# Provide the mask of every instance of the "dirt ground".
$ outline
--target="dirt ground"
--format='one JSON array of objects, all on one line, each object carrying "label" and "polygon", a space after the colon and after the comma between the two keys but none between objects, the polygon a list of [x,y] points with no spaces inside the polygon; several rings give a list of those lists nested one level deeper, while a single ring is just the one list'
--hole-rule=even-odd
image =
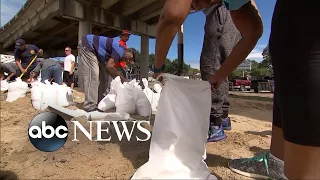
[{"label": "dirt ground", "polygon": [[[0,179],[15,179],[16,176],[22,179],[129,179],[136,169],[145,163],[148,159],[149,142],[110,142],[104,143],[86,140],[85,135],[79,135],[80,142],[74,142],[69,139],[65,145],[58,151],[51,153],[41,152],[33,147],[28,138],[27,132],[28,126],[32,118],[40,112],[32,107],[30,100],[30,94],[11,103],[5,102],[5,95],[1,93],[1,150]],[[267,151],[270,143],[272,112],[272,102],[245,98],[237,98],[230,96],[231,105],[230,110],[230,116],[232,120],[232,130],[227,132],[227,139],[220,142],[207,144],[207,164],[213,174],[214,174],[220,179],[247,179],[230,171],[226,166],[229,159],[243,157],[249,157],[259,152]],[[75,92],[73,95],[76,102],[80,102],[84,94]],[[84,122],[87,120],[79,118],[77,120]]]}]

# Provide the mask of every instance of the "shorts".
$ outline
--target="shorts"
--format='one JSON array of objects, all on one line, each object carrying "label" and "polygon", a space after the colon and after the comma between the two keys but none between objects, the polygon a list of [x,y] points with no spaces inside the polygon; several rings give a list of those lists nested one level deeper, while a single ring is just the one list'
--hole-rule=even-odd
[{"label": "shorts", "polygon": [[68,71],[64,71],[63,74],[63,80],[66,84],[70,86],[70,84],[74,83],[74,74],[70,75]]},{"label": "shorts", "polygon": [[272,23],[269,45],[269,49],[271,56],[274,73],[275,86],[274,101],[274,112],[273,125],[283,129],[284,139],[289,142],[302,145],[320,147],[320,72],[320,28],[317,23],[320,16],[320,12],[316,6],[312,6],[307,2],[303,1],[295,2],[288,0],[278,0],[275,7]]}]

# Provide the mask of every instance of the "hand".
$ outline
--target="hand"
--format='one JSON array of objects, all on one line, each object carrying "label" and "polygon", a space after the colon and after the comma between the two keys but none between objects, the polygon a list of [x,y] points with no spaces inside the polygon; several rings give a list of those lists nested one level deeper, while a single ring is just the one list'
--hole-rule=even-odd
[{"label": "hand", "polygon": [[74,72],[69,72],[69,75],[72,75],[73,73]]},{"label": "hand", "polygon": [[6,81],[10,81],[11,77],[7,77],[6,80]]},{"label": "hand", "polygon": [[43,52],[43,50],[41,49],[39,49],[38,54],[42,54]]},{"label": "hand", "polygon": [[30,72],[30,78],[32,78],[36,75],[35,74],[32,70],[32,72]]},{"label": "hand", "polygon": [[220,76],[217,74],[213,75],[209,75],[209,77],[207,79],[214,89],[220,88],[219,87],[221,84],[225,79],[225,78]]},{"label": "hand", "polygon": [[22,72],[20,73],[25,73],[27,71],[24,69],[19,70]]}]

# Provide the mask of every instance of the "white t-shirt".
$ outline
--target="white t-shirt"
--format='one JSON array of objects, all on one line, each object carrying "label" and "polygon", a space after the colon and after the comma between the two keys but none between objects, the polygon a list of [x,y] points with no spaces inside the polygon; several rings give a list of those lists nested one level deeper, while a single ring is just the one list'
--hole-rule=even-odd
[{"label": "white t-shirt", "polygon": [[64,60],[64,71],[66,71],[70,72],[71,70],[71,63],[74,62],[75,62],[75,56],[73,54],[69,54],[71,55],[66,56]]}]

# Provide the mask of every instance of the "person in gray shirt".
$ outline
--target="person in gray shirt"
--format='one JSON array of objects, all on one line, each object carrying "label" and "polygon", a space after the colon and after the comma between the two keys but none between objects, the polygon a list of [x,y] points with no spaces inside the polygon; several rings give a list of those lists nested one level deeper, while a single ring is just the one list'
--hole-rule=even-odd
[{"label": "person in gray shirt", "polygon": [[4,63],[0,65],[2,69],[3,73],[6,73],[9,75],[5,76],[4,75],[4,74],[0,77],[2,78],[0,79],[4,79],[4,78],[8,81],[13,81],[18,77],[19,77],[20,72],[17,65],[15,64],[17,63],[11,62],[9,63]]},{"label": "person in gray shirt", "polygon": [[32,71],[30,74],[31,79],[32,78],[41,71],[41,82],[45,83],[44,82],[45,80],[49,80],[52,78],[54,78],[54,80],[57,84],[61,85],[62,83],[62,74],[63,70],[59,62],[55,60],[48,58],[44,58]]}]

